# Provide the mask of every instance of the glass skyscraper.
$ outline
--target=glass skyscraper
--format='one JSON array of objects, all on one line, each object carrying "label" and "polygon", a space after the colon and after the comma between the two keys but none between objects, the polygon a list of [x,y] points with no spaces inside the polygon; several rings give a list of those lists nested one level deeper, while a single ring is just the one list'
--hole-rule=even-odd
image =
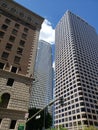
[{"label": "glass skyscraper", "polygon": [[53,83],[52,79],[53,75],[52,71],[53,73],[52,66],[52,51],[51,44],[48,43],[48,42],[41,40],[38,45],[38,50],[37,54],[35,67],[34,71],[34,75],[35,81],[33,81],[32,91],[31,93],[30,108],[35,107],[40,109],[42,108],[50,102],[51,99],[52,101],[52,88],[53,86],[52,81]]},{"label": "glass skyscraper", "polygon": [[55,74],[56,72],[55,81],[55,98],[62,97],[63,95],[64,101],[64,107],[60,106],[60,105],[59,101],[56,101],[55,106],[55,117],[54,115],[55,120],[54,123],[55,127],[58,127],[58,125],[62,125],[64,127],[68,128],[68,130],[78,130],[83,129],[84,126],[88,126],[92,125],[98,127],[98,36],[94,28],[78,16],[75,15],[69,11],[67,11],[56,26],[56,31],[55,35],[56,39],[56,53]]}]

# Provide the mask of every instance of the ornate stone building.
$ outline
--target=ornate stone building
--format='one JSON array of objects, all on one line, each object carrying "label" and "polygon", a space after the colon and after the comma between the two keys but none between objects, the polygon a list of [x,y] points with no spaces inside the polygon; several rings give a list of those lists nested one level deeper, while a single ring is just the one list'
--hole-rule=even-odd
[{"label": "ornate stone building", "polygon": [[32,73],[33,75],[33,70],[35,61],[37,45],[39,36],[40,28],[41,30],[41,25],[44,19],[38,15],[34,13],[20,5],[10,0],[0,0],[0,130],[17,130],[19,124],[25,123],[25,115],[28,111],[29,100],[31,84],[33,79]]}]

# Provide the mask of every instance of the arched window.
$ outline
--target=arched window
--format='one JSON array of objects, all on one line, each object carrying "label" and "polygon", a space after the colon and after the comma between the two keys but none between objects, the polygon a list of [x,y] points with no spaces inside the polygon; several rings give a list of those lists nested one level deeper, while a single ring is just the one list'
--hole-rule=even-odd
[{"label": "arched window", "polygon": [[0,107],[5,108],[7,108],[10,98],[10,94],[6,93],[4,93],[0,98]]}]

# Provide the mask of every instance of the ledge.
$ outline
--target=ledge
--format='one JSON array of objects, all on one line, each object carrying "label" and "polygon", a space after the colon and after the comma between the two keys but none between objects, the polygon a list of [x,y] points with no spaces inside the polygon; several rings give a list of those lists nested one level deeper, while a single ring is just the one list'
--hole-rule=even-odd
[{"label": "ledge", "polygon": [[33,81],[34,79],[32,77],[28,77],[24,75],[19,74],[7,71],[0,69],[0,77],[7,78],[11,78],[16,80],[16,81],[24,83],[30,85]]},{"label": "ledge", "polygon": [[0,118],[4,118],[8,117],[6,118],[17,119],[25,119],[25,113],[29,112],[27,111],[23,111],[11,109],[4,108],[0,108]]}]

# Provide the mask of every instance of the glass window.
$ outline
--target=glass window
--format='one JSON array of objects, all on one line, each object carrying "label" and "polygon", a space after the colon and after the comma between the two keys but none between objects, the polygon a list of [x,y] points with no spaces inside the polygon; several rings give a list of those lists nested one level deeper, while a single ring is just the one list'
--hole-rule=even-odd
[{"label": "glass window", "polygon": [[5,52],[4,53],[3,51],[2,58],[7,59],[9,55],[9,53]]},{"label": "glass window", "polygon": [[5,19],[5,23],[10,24],[11,20],[7,19]]},{"label": "glass window", "polygon": [[22,37],[24,39],[28,38],[27,37],[27,34],[24,34],[23,32]]},{"label": "glass window", "polygon": [[2,108],[7,108],[10,98],[10,94],[6,93],[5,93],[2,95],[1,95],[0,99],[1,97],[0,106]]},{"label": "glass window", "polygon": [[4,67],[4,63],[1,63],[0,61],[0,69],[3,69]]},{"label": "glass window", "polygon": [[10,51],[12,47],[12,44],[7,43],[6,47],[4,48]]},{"label": "glass window", "polygon": [[16,9],[15,8],[11,8],[11,12],[15,13],[16,11]]},{"label": "glass window", "polygon": [[85,108],[81,108],[81,112],[85,111]]},{"label": "glass window", "polygon": [[0,125],[2,120],[3,119],[0,119]]},{"label": "glass window", "polygon": [[12,67],[11,70],[11,72],[16,73],[17,69],[17,67]]},{"label": "glass window", "polygon": [[22,17],[24,17],[24,13],[20,12],[19,15]]},{"label": "glass window", "polygon": [[17,35],[17,32],[19,32],[15,29],[13,29],[12,32],[12,34]]},{"label": "glass window", "polygon": [[19,45],[24,47],[25,43],[25,41],[21,40],[20,39]]},{"label": "glass window", "polygon": [[1,28],[1,29],[6,31],[8,27],[7,25],[3,24]]},{"label": "glass window", "polygon": [[20,25],[16,23],[15,26],[18,30],[20,26]]},{"label": "glass window", "polygon": [[14,63],[19,64],[21,58],[17,56],[15,56],[14,61]]},{"label": "glass window", "polygon": [[18,54],[22,55],[23,49],[18,47],[17,50],[17,54]]},{"label": "glass window", "polygon": [[10,125],[10,129],[14,129],[16,124],[16,120],[12,120]]},{"label": "glass window", "polygon": [[30,16],[28,16],[27,19],[30,23],[31,21],[32,20]]},{"label": "glass window", "polygon": [[1,31],[0,32],[0,38],[3,38],[5,33]]},{"label": "glass window", "polygon": [[14,79],[10,78],[9,77],[6,85],[8,86],[12,86],[14,82]]},{"label": "glass window", "polygon": [[7,4],[6,3],[2,3],[2,7],[6,8],[7,6]]},{"label": "glass window", "polygon": [[10,36],[9,40],[10,42],[14,42],[15,41],[15,37],[14,36]]},{"label": "glass window", "polygon": [[28,32],[28,28],[24,28],[24,32],[28,33],[26,32]]}]

